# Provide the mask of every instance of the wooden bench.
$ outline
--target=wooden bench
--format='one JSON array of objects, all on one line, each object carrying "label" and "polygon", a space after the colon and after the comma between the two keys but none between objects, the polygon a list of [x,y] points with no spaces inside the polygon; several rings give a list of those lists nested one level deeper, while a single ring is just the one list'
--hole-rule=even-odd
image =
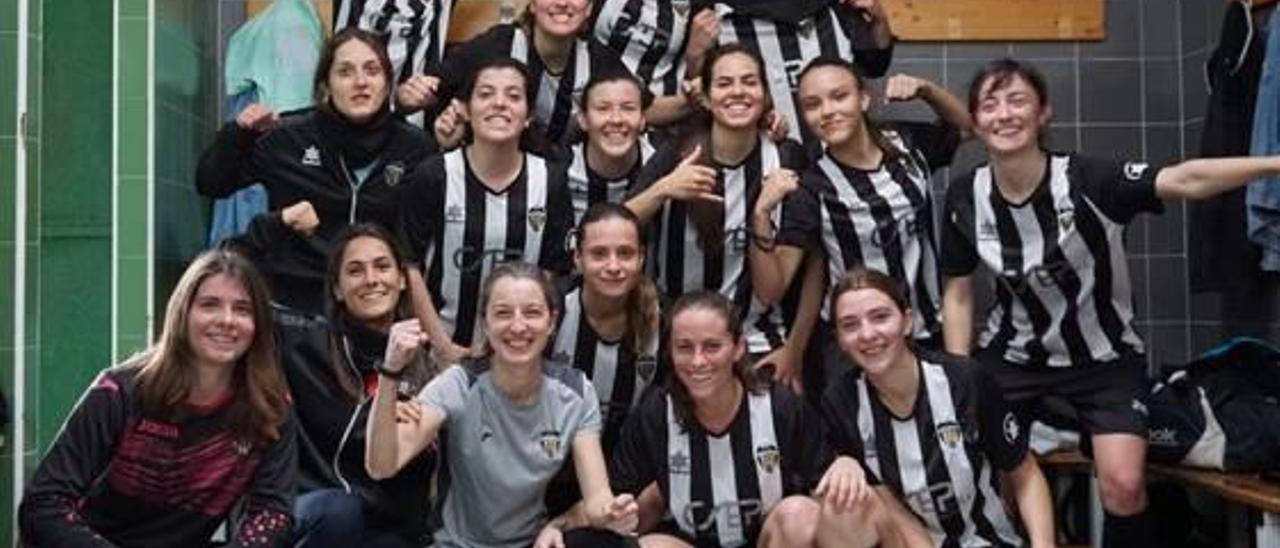
[{"label": "wooden bench", "polygon": [[[1212,470],[1148,463],[1147,468],[1149,480],[1165,480],[1215,495],[1232,504],[1233,509],[1259,512],[1262,516],[1253,533],[1253,545],[1259,548],[1280,548],[1280,483],[1264,479],[1258,474],[1221,472]],[[1039,464],[1046,470],[1073,473],[1092,473],[1092,461],[1078,451],[1059,451],[1038,457]],[[1238,525],[1235,529],[1248,529],[1249,515],[1236,518]],[[1096,545],[1100,537],[1097,530],[1100,521],[1095,518],[1093,536]],[[1100,507],[1094,509],[1095,517],[1100,518]],[[1094,495],[1094,504],[1101,504]],[[1247,538],[1248,532],[1236,531],[1244,534]]]}]

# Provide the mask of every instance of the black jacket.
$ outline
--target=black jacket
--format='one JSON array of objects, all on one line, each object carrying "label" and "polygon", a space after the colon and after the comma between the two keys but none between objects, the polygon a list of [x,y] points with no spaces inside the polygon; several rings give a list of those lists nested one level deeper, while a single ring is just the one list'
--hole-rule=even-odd
[{"label": "black jacket", "polygon": [[48,548],[134,546],[205,546],[215,530],[236,512],[235,505],[244,502],[243,514],[232,525],[229,546],[236,548],[288,546],[291,533],[291,509],[296,482],[295,421],[291,415],[280,425],[280,439],[258,447],[241,443],[230,433],[230,406],[226,402],[203,408],[188,407],[179,417],[143,412],[137,391],[140,361],[131,362],[102,372],[78,402],[25,489],[18,514],[24,545]]},{"label": "black jacket", "polygon": [[353,222],[374,222],[393,231],[398,220],[402,176],[429,153],[425,133],[401,119],[392,116],[377,140],[378,154],[365,181],[357,185],[352,170],[362,166],[349,166],[340,151],[343,137],[340,132],[324,131],[323,114],[311,108],[284,114],[278,126],[262,135],[239,127],[233,122],[228,123],[201,157],[197,172],[197,189],[202,195],[220,198],[257,182],[266,186],[269,208],[278,218],[279,210],[304,200],[311,202],[321,223],[312,237],[286,233],[265,241],[276,247],[268,249],[260,238],[239,242],[260,258],[259,263],[269,277],[276,300],[292,308],[315,314],[322,313],[325,250],[339,230]]},{"label": "black jacket", "polygon": [[[375,363],[383,357],[387,340],[386,335],[349,325],[340,320],[334,323],[286,314],[275,314],[282,367],[289,383],[298,421],[298,456],[299,494],[320,489],[336,488],[359,494],[364,500],[367,527],[399,530],[413,540],[425,534],[425,524],[429,507],[427,492],[429,476],[434,465],[434,453],[424,453],[394,477],[380,481],[369,478],[364,464],[366,427],[371,400],[365,393],[365,380],[376,375]],[[399,393],[413,396],[426,381],[425,372],[416,370],[403,381]],[[353,398],[341,387],[344,383],[356,392]],[[340,335],[331,340],[335,328]]]}]

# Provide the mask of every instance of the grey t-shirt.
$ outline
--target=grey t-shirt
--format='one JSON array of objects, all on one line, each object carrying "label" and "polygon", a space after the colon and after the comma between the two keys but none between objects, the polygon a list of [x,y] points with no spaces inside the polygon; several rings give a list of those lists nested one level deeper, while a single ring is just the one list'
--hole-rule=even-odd
[{"label": "grey t-shirt", "polygon": [[440,493],[443,523],[435,538],[438,547],[524,547],[531,544],[548,519],[543,501],[547,485],[570,455],[573,438],[580,432],[600,432],[601,423],[597,396],[582,372],[554,362],[544,364],[542,388],[534,404],[516,406],[494,386],[486,361],[452,366],[424,387],[417,399],[444,411],[445,475]]}]

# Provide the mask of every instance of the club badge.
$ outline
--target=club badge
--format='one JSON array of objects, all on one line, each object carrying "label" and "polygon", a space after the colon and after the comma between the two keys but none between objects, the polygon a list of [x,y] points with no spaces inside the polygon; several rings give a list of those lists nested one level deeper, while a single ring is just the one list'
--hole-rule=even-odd
[{"label": "club badge", "polygon": [[535,207],[528,210],[527,215],[528,224],[533,231],[538,232],[542,232],[547,222],[547,214],[545,208],[541,207]]},{"label": "club badge", "polygon": [[759,467],[767,473],[772,473],[776,470],[780,463],[780,454],[777,446],[772,444],[756,448],[756,460]]},{"label": "club badge", "polygon": [[539,436],[539,444],[549,459],[555,459],[559,453],[561,447],[560,432],[555,430],[544,430]]}]

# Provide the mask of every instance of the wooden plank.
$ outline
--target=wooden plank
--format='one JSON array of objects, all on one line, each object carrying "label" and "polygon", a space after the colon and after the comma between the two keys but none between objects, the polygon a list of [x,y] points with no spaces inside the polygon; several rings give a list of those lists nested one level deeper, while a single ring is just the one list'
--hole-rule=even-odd
[{"label": "wooden plank", "polygon": [[1148,469],[1152,476],[1166,478],[1188,486],[1199,488],[1218,495],[1227,500],[1256,508],[1269,513],[1280,514],[1280,484],[1265,480],[1256,474],[1230,473],[1153,464],[1148,464]]},{"label": "wooden plank", "polygon": [[895,35],[906,41],[1026,41],[1101,40],[1105,38],[1104,0],[883,0]]}]

